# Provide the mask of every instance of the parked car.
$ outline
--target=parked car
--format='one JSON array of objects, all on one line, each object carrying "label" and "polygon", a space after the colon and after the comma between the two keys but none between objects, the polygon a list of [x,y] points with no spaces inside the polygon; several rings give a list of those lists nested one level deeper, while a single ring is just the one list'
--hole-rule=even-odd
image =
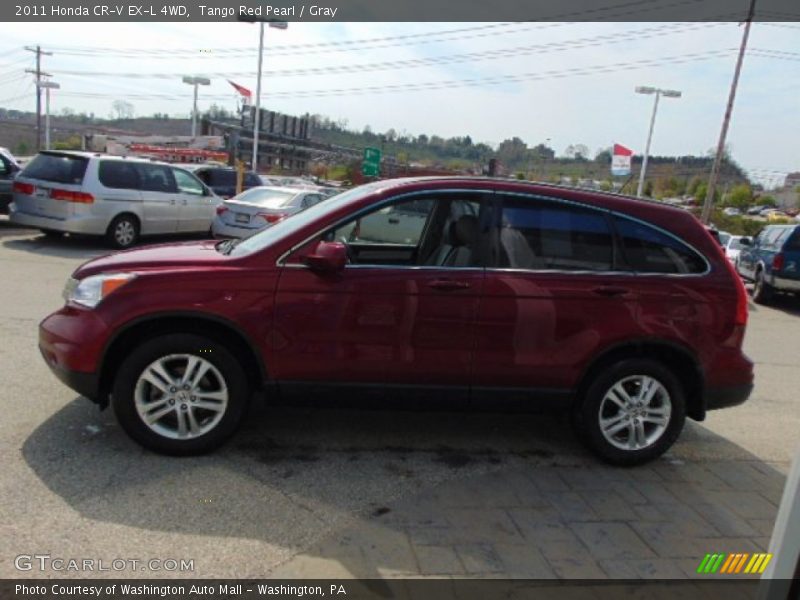
[{"label": "parked car", "polygon": [[741,249],[746,245],[750,245],[752,241],[748,236],[729,235],[724,247],[725,254],[729,261],[736,265]]},{"label": "parked car", "polygon": [[12,187],[13,181],[20,169],[20,165],[16,159],[7,148],[0,147],[0,214],[7,214],[9,205],[12,199]]},{"label": "parked car", "polygon": [[83,152],[67,152],[45,151],[39,153],[17,176],[13,185],[13,202],[10,207],[10,220],[16,224],[38,228],[47,235],[59,235],[65,232],[80,234],[104,236],[114,248],[132,247],[142,235],[209,232],[216,205],[221,201],[209,189],[188,171],[168,164],[142,159]]},{"label": "parked car", "polygon": [[767,214],[767,221],[771,223],[786,223],[790,222],[790,217],[784,212],[780,210],[773,210]]},{"label": "parked car", "polygon": [[737,216],[741,215],[741,210],[735,207],[726,207],[723,211],[723,213],[727,216]]},{"label": "parked car", "polygon": [[747,214],[752,216],[759,215],[760,215],[761,211],[762,211],[770,207],[758,206],[753,206],[747,210]]},{"label": "parked car", "polygon": [[[111,404],[123,428],[139,443],[158,452],[182,455],[210,451],[232,436],[255,389],[263,391],[272,401],[325,400],[341,405],[365,400],[378,407],[400,402],[424,406],[555,408],[569,412],[580,438],[601,458],[615,464],[633,465],[658,457],[676,441],[687,417],[703,421],[708,411],[745,402],[753,386],[753,363],[742,353],[748,302],[744,284],[695,216],[673,207],[610,194],[509,180],[452,177],[377,181],[337,195],[243,240],[201,241],[142,249],[93,259],[74,271],[65,288],[66,305],[41,322],[39,344],[46,363],[68,386],[103,406]],[[387,236],[359,229],[376,214]],[[415,229],[391,217],[391,213],[414,213]],[[409,227],[402,236],[389,234],[394,227]]]},{"label": "parked car", "polygon": [[[192,167],[192,172],[218,196],[224,199],[233,198],[236,194],[237,170],[233,168],[216,166],[201,165],[196,167]],[[259,175],[250,171],[245,171],[242,183],[242,191],[252,188],[263,185],[262,181]]]},{"label": "parked car", "polygon": [[775,292],[800,292],[800,225],[790,224],[786,225],[768,225],[749,243],[743,239],[739,241],[743,246],[739,254],[736,271],[744,278],[754,282],[753,299],[755,303],[766,304],[771,300]]},{"label": "parked car", "polygon": [[290,188],[261,186],[249,189],[219,205],[216,210],[216,217],[212,224],[212,234],[218,238],[242,238],[247,237],[283,219],[322,201],[324,197],[316,191]]}]

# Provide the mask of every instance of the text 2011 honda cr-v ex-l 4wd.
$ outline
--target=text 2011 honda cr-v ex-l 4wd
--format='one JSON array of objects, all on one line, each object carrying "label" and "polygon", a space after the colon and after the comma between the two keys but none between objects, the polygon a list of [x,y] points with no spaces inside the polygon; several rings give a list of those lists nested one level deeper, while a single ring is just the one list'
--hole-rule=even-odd
[{"label": "text 2011 honda cr-v ex-l 4wd", "polygon": [[747,318],[747,293],[717,244],[691,213],[654,202],[548,185],[480,178],[423,178],[380,181],[338,195],[240,242],[201,241],[153,246],[94,259],[79,267],[65,285],[66,305],[40,323],[40,349],[49,366],[68,386],[104,406],[110,402],[123,428],[143,446],[169,454],[195,454],[216,448],[234,432],[254,391],[263,391],[268,398],[360,398],[379,406],[402,399],[419,407],[448,400],[462,406],[557,408],[569,410],[581,438],[599,457],[616,464],[636,464],[658,457],[676,441],[687,417],[702,421],[707,410],[740,404],[748,398],[753,384],[752,362],[741,351]]}]

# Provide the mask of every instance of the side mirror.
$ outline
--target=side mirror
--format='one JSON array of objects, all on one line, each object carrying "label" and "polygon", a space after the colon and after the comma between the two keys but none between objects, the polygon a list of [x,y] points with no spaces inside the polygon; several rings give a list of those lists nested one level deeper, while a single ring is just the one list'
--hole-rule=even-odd
[{"label": "side mirror", "polygon": [[739,241],[741,245],[746,246],[751,246],[753,245],[752,240],[751,238],[747,237],[742,237]]},{"label": "side mirror", "polygon": [[320,241],[312,253],[303,257],[302,262],[315,272],[330,274],[342,271],[347,263],[348,258],[346,245],[340,242],[336,242]]}]

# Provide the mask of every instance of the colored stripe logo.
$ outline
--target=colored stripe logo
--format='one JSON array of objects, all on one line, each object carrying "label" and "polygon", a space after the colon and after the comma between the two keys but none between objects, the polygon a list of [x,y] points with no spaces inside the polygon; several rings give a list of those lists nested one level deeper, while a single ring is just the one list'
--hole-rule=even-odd
[{"label": "colored stripe logo", "polygon": [[706,574],[714,574],[718,573],[723,574],[760,574],[764,572],[773,555],[768,553],[733,553],[729,554],[723,553],[710,553],[705,555],[697,569],[697,573]]}]

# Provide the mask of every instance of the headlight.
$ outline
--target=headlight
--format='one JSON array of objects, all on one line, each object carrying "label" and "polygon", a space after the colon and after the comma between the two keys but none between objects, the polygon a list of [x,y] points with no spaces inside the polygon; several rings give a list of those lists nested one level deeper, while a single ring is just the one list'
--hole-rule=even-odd
[{"label": "headlight", "polygon": [[135,278],[136,274],[128,273],[110,273],[91,276],[81,280],[72,278],[68,279],[63,292],[64,299],[69,302],[73,302],[91,308],[95,307],[98,303],[117,289]]}]

